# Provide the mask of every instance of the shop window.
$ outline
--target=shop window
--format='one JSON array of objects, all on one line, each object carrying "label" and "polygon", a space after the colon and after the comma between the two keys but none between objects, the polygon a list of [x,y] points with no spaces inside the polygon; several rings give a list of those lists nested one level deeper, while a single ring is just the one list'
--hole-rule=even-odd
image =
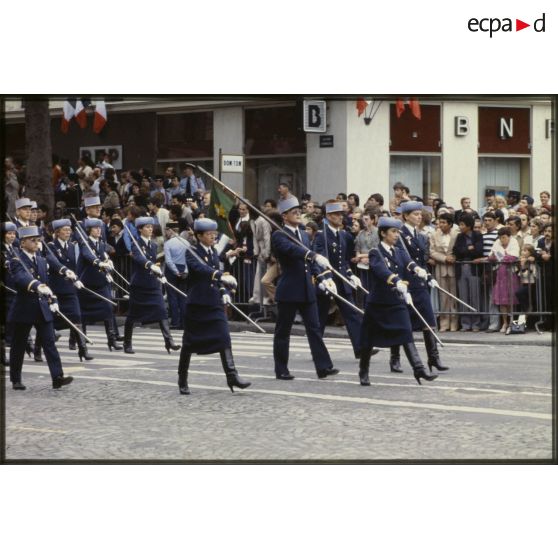
[{"label": "shop window", "polygon": [[291,187],[291,191],[295,196],[299,197],[306,192],[306,157],[292,157],[270,158],[255,158],[246,160],[245,185],[245,196],[252,201],[261,204],[266,198],[278,199],[278,194],[277,190],[279,182],[287,182]]},{"label": "shop window", "polygon": [[390,158],[390,198],[392,195],[391,187],[397,182],[401,182],[410,189],[410,195],[421,197],[425,202],[429,194],[433,192],[441,196],[441,160],[439,156],[420,156],[392,155]]},{"label": "shop window", "polygon": [[523,194],[530,194],[530,158],[510,157],[479,157],[478,174],[479,200],[484,200],[485,196],[485,191],[487,188],[494,189],[498,195],[506,196],[509,190],[519,191]]}]

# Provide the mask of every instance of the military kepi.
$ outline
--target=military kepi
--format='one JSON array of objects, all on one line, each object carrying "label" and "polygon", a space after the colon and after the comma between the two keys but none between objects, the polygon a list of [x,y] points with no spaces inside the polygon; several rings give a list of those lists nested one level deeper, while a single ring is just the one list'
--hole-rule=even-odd
[{"label": "military kepi", "polygon": [[278,204],[278,210],[280,214],[282,214],[290,210],[301,206],[297,198],[293,196],[284,200],[280,200]]},{"label": "military kepi", "polygon": [[398,219],[393,218],[383,216],[385,217],[380,217],[379,221],[378,222],[378,228],[394,228],[401,229],[402,225],[402,222]]},{"label": "military kepi", "polygon": [[326,214],[339,212],[343,212],[343,204],[339,202],[332,202],[334,203],[330,203],[326,204]]},{"label": "military kepi", "polygon": [[36,237],[40,237],[40,233],[38,227],[36,226],[29,226],[25,227],[20,227],[17,232],[20,239],[27,238]]},{"label": "military kepi", "polygon": [[15,201],[15,205],[16,209],[19,209],[23,207],[32,207],[32,203],[30,199],[28,198],[20,198]]},{"label": "military kepi", "polygon": [[88,197],[84,199],[84,204],[85,208],[93,206],[101,205],[101,202],[99,197],[95,196],[93,197]]},{"label": "military kepi", "polygon": [[215,231],[218,229],[217,222],[211,219],[205,218],[199,218],[194,223],[194,232],[200,232]]},{"label": "military kepi", "polygon": [[412,212],[413,211],[418,210],[422,210],[424,206],[421,202],[415,201],[408,201],[400,204],[401,209],[402,213]]},{"label": "military kepi", "polygon": [[70,226],[71,228],[71,221],[68,219],[60,219],[52,222],[52,228],[54,231],[65,226]]}]

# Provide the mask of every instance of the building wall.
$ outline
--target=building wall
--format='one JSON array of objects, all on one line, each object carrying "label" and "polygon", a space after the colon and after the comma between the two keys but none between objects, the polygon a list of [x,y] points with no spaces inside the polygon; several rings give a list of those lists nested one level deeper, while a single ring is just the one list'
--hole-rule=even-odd
[{"label": "building wall", "polygon": [[[546,120],[552,118],[551,106],[533,106],[532,111],[532,130],[531,135],[532,139],[531,194],[535,199],[535,206],[540,203],[539,196],[540,192],[544,190],[551,191],[552,185],[552,137],[546,138]],[[552,200],[552,203],[556,204],[556,200]]]},{"label": "building wall", "polygon": [[[233,107],[229,108],[221,108],[214,110],[213,120],[214,132],[214,175],[218,178],[220,161],[219,156],[219,149],[221,149],[223,154],[234,155],[242,155],[244,152],[243,147],[244,141],[243,118],[243,111],[242,107]],[[239,173],[223,173],[221,180],[228,186],[235,190],[239,194],[244,195],[244,185],[243,174]]]}]

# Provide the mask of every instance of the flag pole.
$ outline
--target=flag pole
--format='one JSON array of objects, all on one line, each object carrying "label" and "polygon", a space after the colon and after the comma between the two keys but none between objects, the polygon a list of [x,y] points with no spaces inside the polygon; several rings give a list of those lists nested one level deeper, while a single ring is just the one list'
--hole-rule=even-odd
[{"label": "flag pole", "polygon": [[[208,176],[243,203],[249,207],[262,217],[274,228],[308,251],[308,247],[295,237],[289,234],[276,223],[256,207],[250,202],[232,190],[225,184],[198,164],[197,168]],[[327,269],[351,287],[352,289],[357,290],[354,284],[350,282],[347,278],[340,273],[331,266]]]}]

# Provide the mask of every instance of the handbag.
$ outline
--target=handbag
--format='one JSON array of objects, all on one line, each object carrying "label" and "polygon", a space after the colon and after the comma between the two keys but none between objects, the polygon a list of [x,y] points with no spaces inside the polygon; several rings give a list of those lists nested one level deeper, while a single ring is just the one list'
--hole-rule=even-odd
[{"label": "handbag", "polygon": [[517,321],[512,321],[508,329],[508,334],[525,334],[526,330],[526,324],[524,323],[520,323]]}]

